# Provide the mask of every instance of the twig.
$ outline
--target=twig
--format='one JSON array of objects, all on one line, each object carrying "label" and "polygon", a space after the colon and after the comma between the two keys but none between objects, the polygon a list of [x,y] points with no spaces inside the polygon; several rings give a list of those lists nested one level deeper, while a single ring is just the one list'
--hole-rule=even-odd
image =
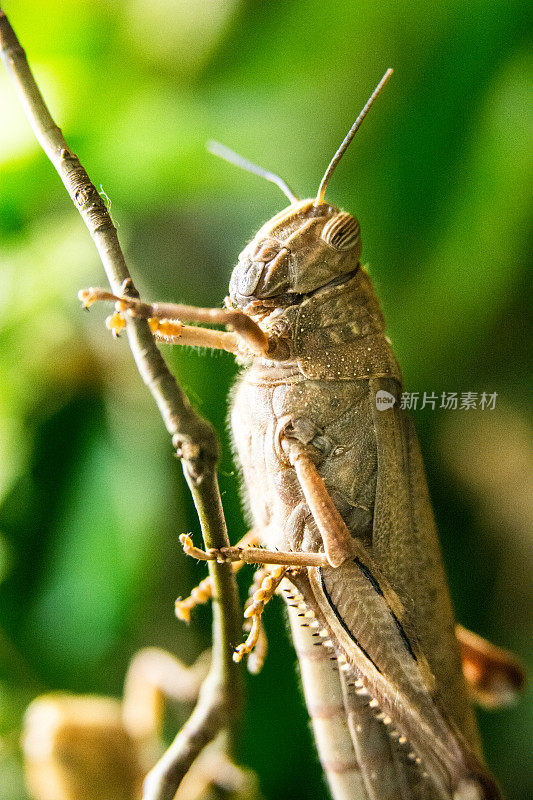
[{"label": "twig", "polygon": [[[197,707],[166,755],[147,778],[144,796],[146,800],[172,800],[181,779],[204,746],[224,727],[230,727],[238,714],[241,703],[241,679],[232,661],[232,649],[240,637],[240,612],[235,580],[230,564],[209,563],[214,589],[213,620],[213,657],[211,669],[200,694]],[[229,546],[216,472],[218,457],[218,443],[213,427],[195,412],[171,373],[155,344],[146,321],[138,316],[127,319],[127,336],[136,365],[157,404],[178,455],[198,513],[206,548],[220,548]],[[60,129],[53,120],[34,79],[24,52],[4,12],[0,8],[0,53],[36,137],[58,173],[83,219],[96,246],[113,292],[118,295],[139,298],[128,270],[115,228],[104,203],[78,159],[69,148]]]}]

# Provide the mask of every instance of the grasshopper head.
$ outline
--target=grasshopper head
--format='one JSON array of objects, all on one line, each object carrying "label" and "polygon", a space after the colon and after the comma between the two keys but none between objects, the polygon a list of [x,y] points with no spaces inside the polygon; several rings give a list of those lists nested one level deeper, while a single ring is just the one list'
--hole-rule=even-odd
[{"label": "grasshopper head", "polygon": [[253,301],[279,297],[280,305],[291,303],[291,296],[304,294],[324,286],[334,280],[354,271],[358,266],[361,253],[360,227],[356,218],[327,203],[316,204],[316,200],[310,199],[292,204],[266,223],[242,252],[232,274],[230,284],[230,297],[233,304],[242,307]]},{"label": "grasshopper head", "polygon": [[330,178],[374,101],[393,72],[388,68],[330,162],[319,186],[316,198],[300,201],[280,177],[244,159],[219,143],[211,143],[208,148],[214,153],[239,166],[276,184],[291,201],[291,205],[276,215],[260,229],[252,241],[241,253],[230,280],[230,299],[233,305],[245,308],[249,304],[285,306],[295,301],[295,296],[311,292],[354,271],[358,266],[361,253],[360,225],[356,218],[325,202],[325,193]]}]

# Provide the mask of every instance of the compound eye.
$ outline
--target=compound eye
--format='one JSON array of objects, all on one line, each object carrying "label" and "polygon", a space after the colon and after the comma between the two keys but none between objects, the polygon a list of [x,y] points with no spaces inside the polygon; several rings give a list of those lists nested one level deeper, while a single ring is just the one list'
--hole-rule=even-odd
[{"label": "compound eye", "polygon": [[345,250],[352,249],[360,240],[360,226],[358,220],[347,212],[340,212],[327,222],[322,231],[321,238],[329,245],[338,250]]}]

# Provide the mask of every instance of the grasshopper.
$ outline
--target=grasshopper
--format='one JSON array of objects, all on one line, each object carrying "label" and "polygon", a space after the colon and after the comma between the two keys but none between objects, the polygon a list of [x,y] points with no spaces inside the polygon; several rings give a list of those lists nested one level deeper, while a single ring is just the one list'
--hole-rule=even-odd
[{"label": "grasshopper", "polygon": [[[369,276],[361,264],[361,237],[358,219],[324,200],[328,181],[373,102],[393,71],[388,69],[330,163],[314,198],[300,201],[280,178],[259,168],[217,144],[214,152],[278,184],[291,204],[266,223],[243,250],[234,269],[225,308],[207,309],[164,303],[149,304],[90,288],[80,294],[86,306],[99,299],[116,301],[116,310],[107,324],[116,334],[125,323],[124,314],[148,317],[153,334],[162,341],[223,349],[235,354],[244,367],[232,396],[231,425],[254,531],[245,546],[205,552],[193,546],[190,536],[181,537],[186,551],[194,557],[260,564],[259,587],[246,609],[250,636],[235,652],[236,661],[262,644],[260,614],[275,590],[284,594],[320,758],[335,800],[443,800],[500,798],[498,787],[483,762],[479,737],[461,666],[461,651],[473,670],[472,683],[490,694],[490,676],[514,671],[512,657],[460,628],[456,629],[416,433],[400,404],[402,376],[385,331],[384,319]],[[178,604],[178,614],[187,618],[191,607],[210,596],[207,580],[192,598]],[[183,321],[226,325],[226,331],[183,325]]]}]

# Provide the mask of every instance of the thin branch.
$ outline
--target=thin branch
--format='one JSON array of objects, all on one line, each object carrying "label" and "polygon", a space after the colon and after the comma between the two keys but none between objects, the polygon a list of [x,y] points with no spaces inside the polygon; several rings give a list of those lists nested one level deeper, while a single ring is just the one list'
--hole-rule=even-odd
[{"label": "thin branch", "polygon": [[[213,655],[212,666],[192,716],[146,784],[145,800],[171,800],[180,780],[203,747],[223,728],[231,725],[240,708],[241,678],[232,661],[233,648],[240,638],[240,612],[236,584],[230,564],[211,562],[209,567],[214,586],[213,623]],[[136,365],[157,404],[178,455],[198,513],[206,548],[221,548],[229,545],[216,474],[218,443],[213,427],[195,412],[171,373],[155,344],[146,320],[134,316],[127,321],[127,336]],[[114,226],[103,201],[78,159],[69,148],[60,129],[53,120],[34,79],[24,52],[4,12],[0,8],[0,55],[12,80],[31,126],[40,144],[61,178],[74,204],[81,215],[96,246],[113,292],[118,295],[139,298],[126,264]]]}]

